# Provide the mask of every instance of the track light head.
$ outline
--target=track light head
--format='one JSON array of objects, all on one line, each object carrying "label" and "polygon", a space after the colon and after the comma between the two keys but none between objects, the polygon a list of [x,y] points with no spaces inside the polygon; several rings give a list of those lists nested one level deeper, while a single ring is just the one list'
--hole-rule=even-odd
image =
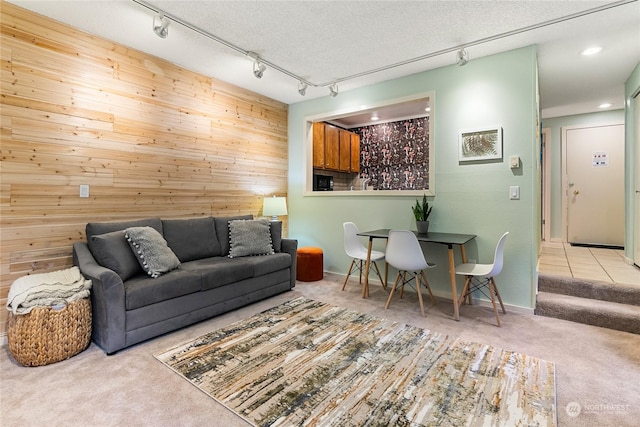
[{"label": "track light head", "polygon": [[259,79],[263,77],[264,71],[266,70],[266,66],[258,60],[255,60],[253,66],[253,73],[255,77]]},{"label": "track light head", "polygon": [[153,32],[161,38],[166,38],[168,35],[168,29],[170,21],[165,15],[159,14],[154,17],[153,22]]},{"label": "track light head", "polygon": [[469,56],[467,51],[463,48],[459,50],[458,49],[456,56],[457,59],[456,62],[458,66],[463,66],[467,64],[469,60]]},{"label": "track light head", "polygon": [[330,96],[332,97],[336,97],[338,94],[338,88],[337,83],[335,83],[329,86]]},{"label": "track light head", "polygon": [[306,90],[308,86],[308,84],[302,81],[300,81],[298,85],[298,92],[301,96],[305,96],[306,94]]}]

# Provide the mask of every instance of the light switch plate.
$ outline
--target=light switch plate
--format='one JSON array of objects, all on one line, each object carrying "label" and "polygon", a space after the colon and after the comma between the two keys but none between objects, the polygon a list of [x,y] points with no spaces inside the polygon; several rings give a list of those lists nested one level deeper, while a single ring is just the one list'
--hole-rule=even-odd
[{"label": "light switch plate", "polygon": [[510,200],[519,200],[520,198],[520,187],[518,186],[510,186],[509,189],[509,196]]},{"label": "light switch plate", "polygon": [[88,198],[90,193],[90,188],[88,184],[80,184],[80,188],[79,195],[81,198]]}]

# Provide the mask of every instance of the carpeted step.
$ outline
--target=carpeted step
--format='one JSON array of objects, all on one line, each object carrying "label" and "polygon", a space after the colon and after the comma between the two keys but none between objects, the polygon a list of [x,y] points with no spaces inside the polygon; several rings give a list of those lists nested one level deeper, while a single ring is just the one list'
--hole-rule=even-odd
[{"label": "carpeted step", "polygon": [[626,284],[614,283],[552,275],[540,273],[538,279],[538,291],[560,294],[578,297],[640,306],[640,286],[635,286]]},{"label": "carpeted step", "polygon": [[538,292],[535,314],[550,317],[622,331],[640,334],[640,306],[591,299],[546,292]]}]

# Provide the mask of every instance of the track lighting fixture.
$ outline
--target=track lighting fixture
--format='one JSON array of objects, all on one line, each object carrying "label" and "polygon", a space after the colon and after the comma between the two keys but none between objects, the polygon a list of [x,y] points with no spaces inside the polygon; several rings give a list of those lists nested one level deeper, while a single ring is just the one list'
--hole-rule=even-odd
[{"label": "track lighting fixture", "polygon": [[153,22],[153,30],[155,34],[162,38],[166,38],[168,35],[168,29],[170,22],[168,18],[161,14],[159,14],[154,17]]},{"label": "track lighting fixture", "polygon": [[305,96],[306,94],[306,90],[308,86],[308,84],[302,81],[300,81],[298,85],[298,92],[301,96]]},{"label": "track lighting fixture", "polygon": [[463,66],[467,64],[469,60],[469,56],[467,51],[465,51],[467,50],[463,48],[459,50],[458,50],[456,56],[457,54],[457,60],[456,62],[458,66]]},{"label": "track lighting fixture", "polygon": [[255,77],[259,79],[263,77],[264,72],[266,69],[266,65],[265,65],[258,60],[257,59],[254,61],[253,68],[253,73]]},{"label": "track lighting fixture", "polygon": [[338,88],[337,83],[333,83],[333,84],[329,86],[330,96],[332,97],[336,97],[338,94]]},{"label": "track lighting fixture", "polygon": [[[260,61],[256,53],[245,49],[193,25],[173,15],[168,15],[170,19],[159,9],[147,3],[147,0],[129,0],[157,14],[153,21],[153,30],[160,37],[165,39],[168,35],[168,28],[170,21],[187,28],[241,54],[251,57],[254,61],[254,74],[257,78],[261,78],[267,66],[300,82],[298,91],[303,97],[309,85],[315,88],[325,87],[329,85],[330,94],[333,98],[338,95],[337,83],[329,84],[329,82],[313,82],[267,60],[266,65]],[[445,54],[456,52],[456,63],[460,66],[466,65],[469,60],[468,52],[458,44],[448,48],[428,53],[412,58],[348,76],[333,77],[342,82],[347,81],[414,63]],[[558,18],[551,21],[546,21],[480,39],[464,41],[465,46],[474,46],[508,37],[543,28],[556,23],[585,16],[611,8],[611,4],[605,4],[574,14]],[[625,3],[630,0],[626,1],[616,3]]]}]

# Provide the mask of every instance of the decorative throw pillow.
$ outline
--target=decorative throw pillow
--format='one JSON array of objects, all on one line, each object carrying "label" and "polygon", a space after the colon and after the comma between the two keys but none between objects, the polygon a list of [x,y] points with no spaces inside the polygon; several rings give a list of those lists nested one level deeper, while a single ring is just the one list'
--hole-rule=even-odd
[{"label": "decorative throw pillow", "polygon": [[91,236],[92,246],[91,252],[98,263],[102,266],[110,269],[117,273],[123,281],[133,276],[142,272],[136,256],[132,252],[124,236],[123,230]]},{"label": "decorative throw pillow", "polygon": [[217,238],[220,245],[220,255],[227,257],[229,254],[230,247],[229,228],[229,221],[236,220],[254,220],[252,213],[247,215],[242,215],[227,217],[214,217],[215,229]]},{"label": "decorative throw pillow", "polygon": [[230,247],[229,258],[256,255],[266,255],[275,253],[272,245],[269,221],[265,219],[260,219],[256,220],[235,220],[229,221],[229,229]]},{"label": "decorative throw pillow", "polygon": [[179,267],[180,261],[168,246],[166,241],[158,231],[150,227],[131,227],[124,230],[125,237],[143,269],[153,278],[156,278],[163,274]]}]

